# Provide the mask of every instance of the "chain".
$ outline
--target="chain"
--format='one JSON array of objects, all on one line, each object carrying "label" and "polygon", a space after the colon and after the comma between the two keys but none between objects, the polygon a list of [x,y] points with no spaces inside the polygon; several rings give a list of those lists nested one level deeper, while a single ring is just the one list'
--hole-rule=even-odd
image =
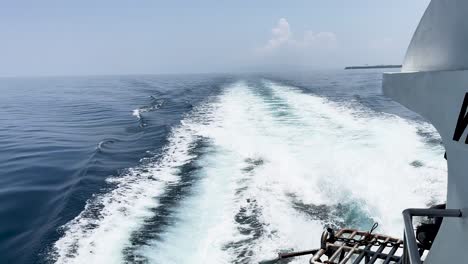
[{"label": "chain", "polygon": [[358,239],[339,237],[335,237],[336,241],[342,242],[348,245],[350,245],[355,246],[353,245],[365,246],[369,245],[374,246],[379,246],[383,245],[386,247],[396,247],[403,248],[403,242],[395,242],[391,241],[389,242],[385,242],[377,240],[373,240],[373,241],[366,239]]}]

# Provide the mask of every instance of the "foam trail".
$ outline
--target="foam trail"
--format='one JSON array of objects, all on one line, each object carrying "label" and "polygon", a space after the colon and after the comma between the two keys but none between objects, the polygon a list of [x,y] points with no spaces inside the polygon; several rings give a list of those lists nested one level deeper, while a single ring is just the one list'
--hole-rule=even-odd
[{"label": "foam trail", "polygon": [[124,259],[123,249],[130,244],[131,234],[143,225],[144,220],[153,216],[152,209],[158,206],[157,198],[164,192],[167,185],[179,181],[179,168],[196,157],[190,153],[198,139],[190,128],[190,123],[196,116],[196,111],[191,116],[187,117],[184,123],[173,129],[168,139],[169,143],[164,149],[160,159],[147,162],[136,168],[130,169],[126,175],[109,179],[108,181],[116,186],[113,190],[107,193],[93,197],[86,205],[83,211],[78,216],[63,227],[64,234],[54,245],[50,258],[57,263],[123,263]]},{"label": "foam trail", "polygon": [[155,101],[157,100],[153,97],[151,97],[154,102],[153,102],[148,106],[141,107],[133,110],[132,113],[132,115],[136,117],[137,119],[141,121],[142,119],[142,113],[152,112],[153,111],[157,110],[163,106],[165,102],[164,100]]},{"label": "foam trail", "polygon": [[[381,231],[388,232],[399,237],[402,229],[401,210],[410,207],[425,207],[430,204],[444,201],[446,185],[446,164],[443,158],[443,149],[438,145],[427,145],[417,131],[425,131],[436,135],[435,129],[427,123],[419,123],[403,119],[396,116],[381,113],[377,115],[370,110],[359,106],[332,103],[323,98],[303,94],[298,89],[267,82],[276,96],[292,107],[291,111],[297,114],[302,128],[295,131],[304,136],[298,148],[308,160],[307,169],[315,174],[318,179],[331,188],[325,198],[334,201],[344,201],[350,196],[365,203],[365,208],[373,219],[381,223]],[[309,197],[303,185],[298,185],[295,193],[300,193],[305,200]],[[422,166],[414,166],[415,162]],[[304,180],[306,184],[311,181]]]},{"label": "foam trail", "polygon": [[138,120],[142,119],[141,118],[141,110],[139,109],[135,109],[132,111],[132,115],[136,117],[137,117]]},{"label": "foam trail", "polygon": [[320,223],[309,219],[291,207],[287,194],[282,191],[281,177],[287,175],[280,172],[270,175],[270,170],[283,169],[282,165],[287,161],[282,153],[271,153],[271,150],[287,149],[281,138],[273,138],[263,134],[262,126],[271,127],[273,121],[262,102],[248,88],[244,83],[239,83],[230,88],[221,98],[214,120],[211,124],[199,132],[201,136],[211,139],[214,150],[200,161],[204,169],[200,172],[204,178],[194,194],[179,210],[179,222],[166,232],[161,241],[156,241],[150,246],[142,249],[144,256],[156,263],[240,263],[248,261],[260,260],[258,253],[262,251],[264,256],[270,256],[279,247],[292,247],[303,248],[310,244],[310,237],[299,235],[303,232],[318,233],[322,228]]},{"label": "foam trail", "polygon": [[[273,256],[277,249],[292,249],[299,250],[318,246],[318,240],[324,224],[342,223],[368,229],[374,220],[381,223],[381,231],[400,236],[402,228],[401,213],[403,208],[414,206],[425,206],[432,201],[442,201],[445,169],[440,146],[428,146],[417,133],[419,129],[433,129],[426,124],[415,123],[390,115],[377,116],[368,109],[336,104],[319,97],[302,93],[299,89],[266,82],[266,91],[240,83],[232,87],[222,95],[212,123],[199,131],[200,136],[211,139],[213,150],[199,161],[204,169],[199,172],[204,179],[197,188],[194,196],[188,199],[178,211],[178,222],[166,231],[161,239],[142,249],[142,254],[154,263],[252,263]],[[320,210],[311,210],[317,208],[329,210],[334,214],[322,216]],[[423,166],[414,167],[410,164],[417,159]],[[303,263],[304,259],[297,259],[293,263]]]},{"label": "foam trail", "polygon": [[[158,207],[158,199],[166,190],[167,184],[178,184],[180,166],[193,161],[199,168],[189,196],[183,197],[174,209],[174,221],[153,240],[146,242],[135,249],[136,254],[149,263],[253,263],[274,256],[278,249],[302,250],[319,246],[319,238],[323,225],[329,224],[337,226],[348,225],[367,229],[376,220],[382,225],[380,231],[400,236],[402,228],[401,210],[408,207],[421,207],[436,202],[443,201],[446,169],[441,146],[426,144],[420,132],[436,133],[430,125],[402,119],[392,115],[380,114],[358,105],[331,102],[321,97],[304,93],[297,88],[266,81],[261,85],[253,87],[241,82],[231,85],[209,103],[198,108],[175,129],[161,160],[149,164],[117,180],[117,189],[89,202],[84,212],[66,226],[65,235],[55,244],[58,263],[124,263],[122,250],[129,245],[130,234],[142,228],[144,220],[153,216]],[[195,142],[202,137],[207,143],[200,155],[190,154]],[[292,263],[305,263],[303,258]],[[98,211],[98,217],[91,216]]]}]

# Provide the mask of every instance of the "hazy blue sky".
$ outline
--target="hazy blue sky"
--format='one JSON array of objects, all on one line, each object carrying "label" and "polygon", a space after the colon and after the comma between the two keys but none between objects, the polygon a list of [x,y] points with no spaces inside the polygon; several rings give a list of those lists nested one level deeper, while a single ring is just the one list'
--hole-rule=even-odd
[{"label": "hazy blue sky", "polygon": [[111,74],[263,71],[289,69],[339,68],[351,64],[401,63],[409,41],[427,5],[429,0],[232,0],[172,0],[168,1],[130,0],[81,0],[77,1],[51,0],[12,1],[0,0],[0,76]]}]

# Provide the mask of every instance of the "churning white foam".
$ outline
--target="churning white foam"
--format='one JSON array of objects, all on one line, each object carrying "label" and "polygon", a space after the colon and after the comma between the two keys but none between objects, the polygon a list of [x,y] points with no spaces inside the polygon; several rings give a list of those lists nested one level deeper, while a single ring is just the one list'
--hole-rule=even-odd
[{"label": "churning white foam", "polygon": [[188,163],[195,157],[191,152],[197,139],[190,126],[192,119],[197,115],[195,110],[193,115],[186,118],[185,122],[171,131],[167,146],[163,149],[161,158],[153,162],[148,162],[136,168],[130,169],[123,177],[108,178],[108,182],[117,185],[112,191],[102,195],[97,195],[88,201],[84,209],[78,216],[63,227],[64,235],[55,243],[51,257],[58,263],[120,263],[124,262],[123,248],[130,245],[131,234],[143,225],[144,220],[153,216],[152,209],[158,206],[157,197],[163,193],[167,185],[178,181],[180,167]]},{"label": "churning white foam", "polygon": [[[196,117],[188,117],[173,132],[162,159],[141,169],[135,169],[126,176],[114,179],[118,185],[116,189],[89,202],[84,212],[65,227],[66,233],[55,245],[58,263],[123,263],[123,248],[128,244],[131,233],[141,227],[143,220],[153,214],[150,209],[158,207],[157,197],[163,193],[168,183],[175,183],[179,180],[178,167],[194,159],[200,169],[196,171],[198,178],[189,197],[185,197],[175,211],[176,219],[160,236],[158,240],[150,241],[136,251],[151,263],[254,263],[274,256],[278,249],[307,249],[319,246],[319,238],[325,221],[293,206],[295,201],[305,205],[320,205],[331,206],[350,203],[358,204],[360,212],[373,221],[378,221],[381,227],[378,231],[400,236],[402,230],[401,211],[408,207],[423,207],[432,202],[443,201],[446,171],[442,147],[435,145],[427,145],[417,130],[435,132],[429,124],[405,120],[389,114],[378,115],[363,107],[331,102],[321,97],[304,93],[296,88],[265,81],[262,90],[240,82],[230,86],[211,103],[198,111]],[[208,143],[203,155],[197,158],[189,153],[196,138],[206,138]],[[98,218],[88,217],[90,209],[98,205],[102,206]],[[303,263],[305,259],[298,259],[293,263]]]},{"label": "churning white foam", "polygon": [[141,118],[141,110],[139,109],[135,109],[132,111],[132,115],[136,117],[140,120]]},{"label": "churning white foam", "polygon": [[[341,202],[351,197],[365,202],[365,210],[377,221],[381,224],[381,231],[401,236],[402,224],[401,211],[409,207],[425,207],[431,203],[444,201],[446,182],[446,163],[443,157],[443,148],[438,145],[428,145],[422,137],[418,134],[418,130],[436,135],[434,128],[428,124],[406,120],[396,116],[383,113],[376,115],[367,109],[349,105],[340,105],[330,102],[323,98],[303,94],[298,89],[268,83],[275,95],[286,101],[299,118],[301,126],[293,132],[297,135],[292,137],[297,140],[297,151],[303,159],[304,166],[316,182],[304,179],[303,184],[297,183],[295,193],[300,194],[306,201],[315,202],[310,199],[304,184],[308,187],[310,183],[322,187],[321,195],[324,201]],[[415,163],[423,166],[414,166]]]},{"label": "churning white foam", "polygon": [[[377,116],[368,109],[336,104],[320,97],[306,94],[293,87],[281,86],[267,81],[266,85],[272,94],[271,98],[254,88],[241,83],[232,87],[223,94],[213,123],[200,131],[200,135],[211,139],[214,150],[209,156],[202,159],[204,169],[200,172],[205,179],[196,192],[179,210],[179,222],[169,229],[162,239],[143,249],[145,255],[154,262],[169,263],[217,263],[242,262],[243,254],[248,254],[249,264],[273,256],[280,249],[304,249],[318,247],[320,234],[324,223],[300,210],[293,209],[291,196],[303,204],[322,204],[330,206],[342,203],[358,203],[361,213],[380,223],[380,230],[400,237],[402,230],[401,211],[408,207],[423,207],[434,201],[442,201],[445,187],[445,166],[442,147],[427,145],[418,134],[418,129],[433,131],[432,126],[402,119],[392,115],[384,114]],[[255,212],[261,230],[260,234],[239,232],[249,223],[236,223],[235,216],[242,210],[252,208],[252,201],[260,209]],[[262,160],[249,174],[242,171],[253,160]],[[244,187],[244,191],[239,195],[235,191]],[[415,160],[423,166],[412,166]],[[294,263],[303,263],[304,259],[298,260]]]},{"label": "churning white foam", "polygon": [[[132,113],[133,116],[137,117],[138,121],[142,119],[142,113],[144,113],[149,112],[157,110],[165,104],[165,102],[164,100],[160,100],[156,102],[153,102],[151,105],[138,108],[133,110]],[[152,98],[153,100],[157,100],[153,97]]]},{"label": "churning white foam", "polygon": [[[244,83],[239,83],[230,87],[220,98],[219,106],[211,123],[199,131],[200,136],[211,139],[212,152],[200,160],[203,169],[199,172],[204,179],[197,187],[195,194],[178,210],[180,222],[168,230],[161,241],[156,241],[150,246],[142,249],[143,255],[155,263],[232,263],[244,253],[254,263],[262,256],[270,256],[279,248],[302,248],[310,246],[311,238],[303,233],[315,234],[322,230],[320,223],[309,219],[292,208],[287,194],[284,190],[289,174],[295,173],[296,165],[288,154],[288,140],[268,134],[274,132],[275,122],[263,101],[252,93]],[[236,222],[236,216],[245,209],[244,217],[252,221]],[[238,230],[243,228],[250,231],[243,234]],[[253,228],[248,225],[253,224]]]}]

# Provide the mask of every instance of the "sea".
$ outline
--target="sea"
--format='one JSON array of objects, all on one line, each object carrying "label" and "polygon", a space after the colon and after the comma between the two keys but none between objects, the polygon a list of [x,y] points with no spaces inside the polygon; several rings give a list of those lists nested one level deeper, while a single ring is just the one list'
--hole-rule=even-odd
[{"label": "sea", "polygon": [[[417,115],[381,94],[382,70],[316,70],[318,71],[236,74],[131,75],[111,76],[0,78],[0,263],[158,263],[162,264],[207,263],[254,263],[275,257],[278,252],[318,248],[323,229],[347,227],[369,230],[376,221],[380,225],[375,232],[403,237],[402,209],[413,207],[425,207],[445,201],[447,168],[441,139],[434,127]],[[307,263],[308,257],[300,257],[289,263]]]}]

